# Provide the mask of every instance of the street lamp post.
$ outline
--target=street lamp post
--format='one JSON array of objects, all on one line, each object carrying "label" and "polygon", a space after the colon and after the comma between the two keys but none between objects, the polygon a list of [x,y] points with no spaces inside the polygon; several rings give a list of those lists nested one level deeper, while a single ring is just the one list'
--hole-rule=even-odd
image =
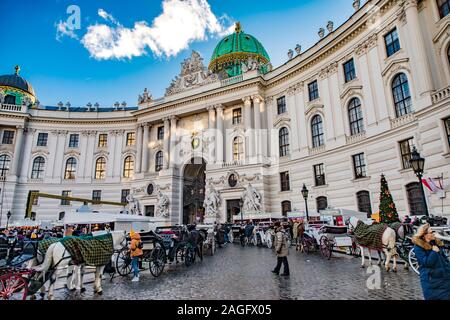
[{"label": "street lamp post", "polygon": [[243,201],[242,197],[239,201],[240,212],[241,216],[241,224],[243,224],[243,210],[242,212],[243,205]]},{"label": "street lamp post", "polygon": [[301,192],[305,201],[306,213],[306,221],[308,224],[309,220],[309,215],[307,202],[308,198],[309,190],[307,189],[305,184],[303,184],[303,188],[302,188]]},{"label": "street lamp post", "polygon": [[423,203],[425,211],[425,214],[428,218],[429,214],[427,204],[425,198],[425,194],[422,182],[422,180],[424,169],[425,159],[421,157],[420,153],[417,150],[415,146],[414,146],[411,154],[411,158],[409,161],[417,177],[418,177],[422,195]]},{"label": "street lamp post", "polygon": [[10,219],[12,214],[11,215],[11,211],[8,211],[7,215],[7,219],[6,230],[8,228],[9,222]]}]

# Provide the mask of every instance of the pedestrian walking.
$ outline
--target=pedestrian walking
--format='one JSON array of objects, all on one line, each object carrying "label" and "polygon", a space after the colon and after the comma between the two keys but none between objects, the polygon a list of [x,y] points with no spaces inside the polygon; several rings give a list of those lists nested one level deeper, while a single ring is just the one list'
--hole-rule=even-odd
[{"label": "pedestrian walking", "polygon": [[436,239],[435,235],[429,224],[426,224],[421,227],[418,230],[412,241],[415,245],[414,250],[419,266],[420,278],[423,293],[425,300],[450,300],[450,263],[442,249],[444,245],[440,240]]},{"label": "pedestrian walking", "polygon": [[278,276],[283,263],[284,268],[284,272],[283,272],[282,276],[289,276],[290,274],[288,261],[287,257],[289,253],[287,231],[284,227],[283,228],[278,220],[275,224],[276,235],[275,236],[275,247],[277,255],[277,264],[274,270],[271,271]]},{"label": "pedestrian walking", "polygon": [[139,281],[139,259],[143,254],[143,249],[142,251],[143,245],[140,235],[132,230],[131,230],[130,234],[131,240],[130,249],[131,253],[130,253],[132,260],[132,265],[134,276],[131,282],[135,282]]}]

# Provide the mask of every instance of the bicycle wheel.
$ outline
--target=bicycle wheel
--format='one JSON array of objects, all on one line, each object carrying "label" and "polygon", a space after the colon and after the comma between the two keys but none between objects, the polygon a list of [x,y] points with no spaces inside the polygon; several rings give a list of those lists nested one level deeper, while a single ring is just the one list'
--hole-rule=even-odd
[{"label": "bicycle wheel", "polygon": [[162,248],[160,244],[156,244],[150,256],[150,262],[149,260],[150,266],[150,270],[151,274],[155,277],[159,277],[162,273],[163,272],[166,260],[166,253],[164,249],[165,248]]},{"label": "bicycle wheel", "polygon": [[118,273],[122,276],[126,276],[130,274],[131,274],[132,268],[131,261],[132,261],[129,250],[127,248],[123,248],[118,254],[116,260],[116,269]]},{"label": "bicycle wheel", "polygon": [[11,274],[7,274],[7,275],[0,277],[0,300],[26,300],[28,291],[28,281],[19,275]]}]

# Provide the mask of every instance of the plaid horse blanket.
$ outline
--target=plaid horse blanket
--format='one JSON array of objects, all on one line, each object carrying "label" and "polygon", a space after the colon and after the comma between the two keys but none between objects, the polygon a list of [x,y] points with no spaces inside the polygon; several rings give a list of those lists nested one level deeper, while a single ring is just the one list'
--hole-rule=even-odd
[{"label": "plaid horse blanket", "polygon": [[361,246],[376,250],[383,250],[382,240],[382,236],[384,232],[388,226],[387,224],[379,224],[367,225],[361,221],[358,221],[357,227],[355,228],[354,233],[356,242]]},{"label": "plaid horse blanket", "polygon": [[113,254],[113,241],[112,236],[109,232],[108,234],[97,236],[90,236],[90,235],[79,237],[73,237],[73,236],[62,238],[51,238],[40,242],[38,249],[41,253],[45,253],[50,245],[56,242],[61,242],[70,254],[75,265],[83,263],[90,266],[102,266],[108,264]]}]

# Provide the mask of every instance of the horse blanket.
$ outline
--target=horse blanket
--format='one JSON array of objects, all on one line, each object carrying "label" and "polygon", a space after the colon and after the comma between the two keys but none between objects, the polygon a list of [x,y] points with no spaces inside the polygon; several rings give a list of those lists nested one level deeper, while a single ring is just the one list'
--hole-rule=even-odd
[{"label": "horse blanket", "polygon": [[110,260],[114,250],[112,235],[109,233],[104,235],[96,236],[95,237],[90,235],[79,237],[73,237],[73,236],[62,238],[52,238],[39,242],[39,251],[42,253],[46,252],[50,245],[56,242],[61,242],[70,254],[75,265],[76,264],[85,264],[91,266],[102,266],[107,264]]},{"label": "horse blanket", "polygon": [[359,221],[354,231],[355,239],[358,245],[372,249],[381,251],[383,248],[382,240],[382,236],[388,226],[387,224],[379,224],[367,225],[361,221]]}]

